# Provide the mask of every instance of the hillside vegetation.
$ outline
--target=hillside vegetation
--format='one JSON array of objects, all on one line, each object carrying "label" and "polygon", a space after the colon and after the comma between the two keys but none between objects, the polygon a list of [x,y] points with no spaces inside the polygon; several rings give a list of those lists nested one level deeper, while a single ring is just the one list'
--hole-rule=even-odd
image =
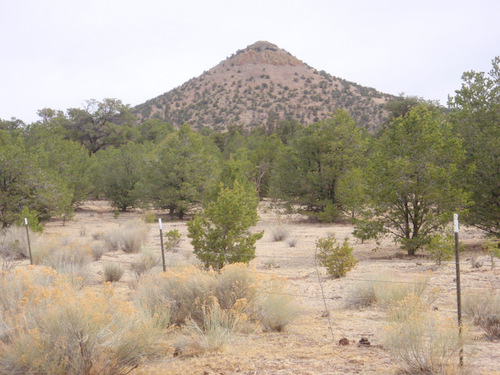
[{"label": "hillside vegetation", "polygon": [[258,42],[245,48],[199,76],[168,92],[133,108],[133,112],[142,121],[153,118],[160,119],[177,126],[187,123],[195,128],[208,127],[217,131],[225,131],[230,125],[248,129],[264,125],[272,128],[281,120],[295,119],[305,126],[326,118],[338,108],[346,109],[360,127],[364,127],[372,131],[380,127],[388,114],[384,106],[393,96],[333,76],[323,71],[318,71],[299,60],[287,52],[268,42]]}]

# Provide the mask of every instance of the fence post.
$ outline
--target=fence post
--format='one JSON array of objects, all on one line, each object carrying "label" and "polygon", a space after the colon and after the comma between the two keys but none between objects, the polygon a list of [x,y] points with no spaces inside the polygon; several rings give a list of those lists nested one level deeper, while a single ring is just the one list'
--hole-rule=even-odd
[{"label": "fence post", "polygon": [[459,337],[460,343],[459,360],[460,366],[463,366],[463,353],[462,330],[462,325],[461,302],[461,289],[460,274],[459,251],[459,227],[458,214],[454,214],[453,218],[454,220],[454,226],[455,248],[456,274],[457,301],[458,327],[459,325]]},{"label": "fence post", "polygon": [[159,230],[160,236],[161,248],[162,260],[163,272],[166,272],[165,257],[164,250],[164,246],[162,230],[162,220],[163,219],[159,218]]},{"label": "fence post", "polygon": [[29,219],[25,218],[25,223],[27,239],[28,249],[29,251],[30,265],[33,265],[32,255],[30,241],[29,233],[28,220]]}]

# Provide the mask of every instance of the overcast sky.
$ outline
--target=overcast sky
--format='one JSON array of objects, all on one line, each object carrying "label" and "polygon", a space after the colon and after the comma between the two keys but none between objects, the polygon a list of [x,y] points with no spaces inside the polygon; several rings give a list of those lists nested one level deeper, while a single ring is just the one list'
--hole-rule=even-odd
[{"label": "overcast sky", "polygon": [[286,50],[309,65],[338,77],[391,94],[416,95],[446,104],[448,95],[460,88],[462,72],[471,70],[490,71],[492,59],[500,54],[500,0],[418,0],[414,1],[396,0],[174,0],[0,0],[0,119],[15,117],[29,123],[38,120],[36,110],[44,108],[65,109],[80,106],[88,99],[116,98],[133,106],[164,93],[211,68],[238,50],[260,40],[266,40]]}]

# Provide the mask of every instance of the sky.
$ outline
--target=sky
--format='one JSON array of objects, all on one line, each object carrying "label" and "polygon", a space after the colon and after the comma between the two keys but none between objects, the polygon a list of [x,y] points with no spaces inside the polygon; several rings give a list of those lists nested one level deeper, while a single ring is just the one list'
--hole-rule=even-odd
[{"label": "sky", "polygon": [[81,107],[89,99],[115,98],[134,106],[167,92],[213,67],[240,49],[261,40],[276,44],[312,67],[338,77],[394,95],[404,94],[447,103],[447,98],[460,88],[462,74],[467,71],[489,71],[494,57],[500,55],[500,1],[496,0],[341,0],[78,0],[0,0],[0,119],[18,118],[28,123],[38,120],[37,111],[46,107],[65,111],[69,108]]}]

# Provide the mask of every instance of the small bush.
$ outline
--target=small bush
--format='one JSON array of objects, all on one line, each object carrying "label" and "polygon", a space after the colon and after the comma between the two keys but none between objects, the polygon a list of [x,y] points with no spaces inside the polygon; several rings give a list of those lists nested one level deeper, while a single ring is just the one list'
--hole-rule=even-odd
[{"label": "small bush", "polygon": [[103,268],[104,278],[106,282],[115,282],[120,280],[124,273],[124,270],[122,266],[118,263],[104,263]]},{"label": "small bush", "polygon": [[337,205],[330,203],[329,203],[324,207],[323,211],[319,212],[318,217],[321,222],[328,223],[332,223],[339,218],[341,214],[341,210],[340,209]]},{"label": "small bush", "polygon": [[289,232],[288,228],[284,225],[281,224],[273,227],[271,232],[273,241],[277,242],[281,241],[285,241],[288,237],[289,236]]},{"label": "small bush", "polygon": [[95,243],[90,246],[92,257],[95,261],[99,261],[106,251],[105,247],[101,244],[99,243]]},{"label": "small bush", "polygon": [[122,250],[127,253],[138,253],[147,239],[149,229],[147,225],[140,221],[134,221],[125,225],[125,228],[117,228],[110,231],[102,236],[108,250],[109,251],[113,251]]},{"label": "small bush", "polygon": [[155,213],[152,211],[147,211],[142,215],[142,219],[143,219],[145,223],[150,224],[154,223],[157,221],[157,217]]},{"label": "small bush", "polygon": [[165,247],[167,251],[169,251],[176,252],[181,240],[181,236],[180,232],[176,229],[169,231],[165,233]]},{"label": "small bush", "polygon": [[[0,230],[0,256],[14,260],[17,260],[29,258],[29,252],[26,228],[22,226],[13,226]],[[30,243],[32,248],[35,247],[39,238],[39,234],[29,229]]]},{"label": "small bush", "polygon": [[[430,275],[426,274],[413,276],[402,280],[402,278],[390,273],[379,273],[366,276],[367,280],[353,281],[347,292],[347,307],[365,307],[377,303],[383,307],[389,307],[397,303],[406,298],[410,295],[414,295],[420,298],[428,288]],[[429,295],[429,303],[432,302],[432,295]]]},{"label": "small bush", "polygon": [[[149,321],[144,319],[132,306],[112,297],[110,291],[103,294],[88,291],[79,292],[67,287],[64,280],[51,275],[52,283],[44,285],[20,272],[9,279],[10,286],[23,285],[22,299],[22,309],[13,307],[3,317],[5,321],[11,322],[8,339],[0,343],[0,374],[47,374],[62,375],[70,373],[87,375],[92,374],[114,375],[128,373],[141,364],[144,357],[153,354],[158,336]],[[31,269],[27,274],[39,273]]]},{"label": "small bush", "polygon": [[368,240],[375,240],[378,242],[384,233],[384,227],[383,222],[379,221],[365,220],[357,219],[359,220],[355,220],[355,228],[353,232],[353,236],[361,240],[361,243]]},{"label": "small bush", "polygon": [[386,307],[399,303],[410,295],[418,296],[416,297],[421,298],[428,287],[430,279],[430,274],[422,274],[411,277],[405,277],[405,279],[389,274],[379,274],[375,282],[374,281],[375,296],[377,303]]},{"label": "small bush", "polygon": [[299,312],[298,307],[291,296],[286,291],[283,284],[280,280],[275,279],[267,282],[267,283],[260,292],[256,305],[257,313],[257,319],[263,326],[265,331],[273,331],[280,332],[284,330],[286,326],[290,324],[298,316]]},{"label": "small bush", "polygon": [[[162,314],[161,311],[168,310],[168,314],[171,324],[182,325],[191,319],[195,320],[198,324],[202,324],[202,306],[207,305],[215,280],[213,274],[199,270],[193,267],[189,267],[181,272],[177,272],[173,270],[168,270],[164,273],[153,275],[149,275],[140,282],[137,288],[136,301],[138,305],[147,313],[154,317],[155,314]],[[167,319],[159,319],[163,322]]]},{"label": "small bush", "polygon": [[147,239],[149,228],[145,223],[139,221],[135,221],[126,225],[122,233],[121,244],[120,249],[127,253],[135,253],[140,251],[143,245]]},{"label": "small bush", "polygon": [[463,330],[462,339],[458,334],[458,328],[454,319],[446,319],[431,311],[417,296],[409,295],[391,308],[389,312],[389,325],[385,332],[384,345],[404,373],[413,374],[456,374],[461,372],[458,363],[458,352],[463,348],[463,344],[467,337],[467,330]]},{"label": "small bush", "polygon": [[346,237],[341,247],[338,245],[334,235],[330,234],[325,238],[321,238],[316,241],[317,257],[320,264],[326,267],[329,274],[335,278],[343,277],[357,264],[357,260],[353,257],[352,253],[353,249],[349,246],[349,242]]},{"label": "small bush", "polygon": [[91,252],[87,244],[76,242],[67,242],[64,238],[59,245],[54,242],[40,245],[33,249],[33,263],[50,267],[56,271],[69,279],[73,286],[81,288],[89,280],[90,276],[89,265]]},{"label": "small bush", "polygon": [[141,277],[142,275],[150,270],[158,264],[158,256],[151,251],[147,251],[140,254],[138,261],[131,263],[131,269],[137,277]]},{"label": "small bush", "polygon": [[491,238],[485,242],[485,248],[491,259],[491,268],[492,270],[495,266],[495,257],[500,259],[500,240]]},{"label": "small bush", "polygon": [[496,339],[500,338],[500,292],[493,290],[486,292],[483,290],[477,291],[469,291],[464,294],[463,303],[463,309],[464,315],[472,320],[473,324],[478,325],[483,329],[484,329],[490,339]]},{"label": "small bush", "polygon": [[122,236],[120,231],[118,230],[120,229],[114,229],[102,235],[102,240],[104,241],[107,251],[118,251],[120,248]]},{"label": "small bush", "polygon": [[286,241],[289,247],[296,247],[298,241],[297,238],[293,237],[291,237],[286,240],[288,241]]},{"label": "small bush", "polygon": [[203,321],[201,326],[192,319],[185,330],[186,334],[182,339],[177,342],[176,347],[182,354],[189,355],[199,354],[205,352],[221,351],[229,341],[232,336],[239,319],[239,315],[236,311],[230,310],[222,310],[215,300],[211,306],[203,307]]},{"label": "small bush", "polygon": [[454,239],[453,235],[449,234],[448,235],[434,234],[429,240],[425,247],[429,254],[431,259],[435,261],[437,265],[441,265],[441,261],[447,261],[452,259],[455,252],[455,246]]}]

